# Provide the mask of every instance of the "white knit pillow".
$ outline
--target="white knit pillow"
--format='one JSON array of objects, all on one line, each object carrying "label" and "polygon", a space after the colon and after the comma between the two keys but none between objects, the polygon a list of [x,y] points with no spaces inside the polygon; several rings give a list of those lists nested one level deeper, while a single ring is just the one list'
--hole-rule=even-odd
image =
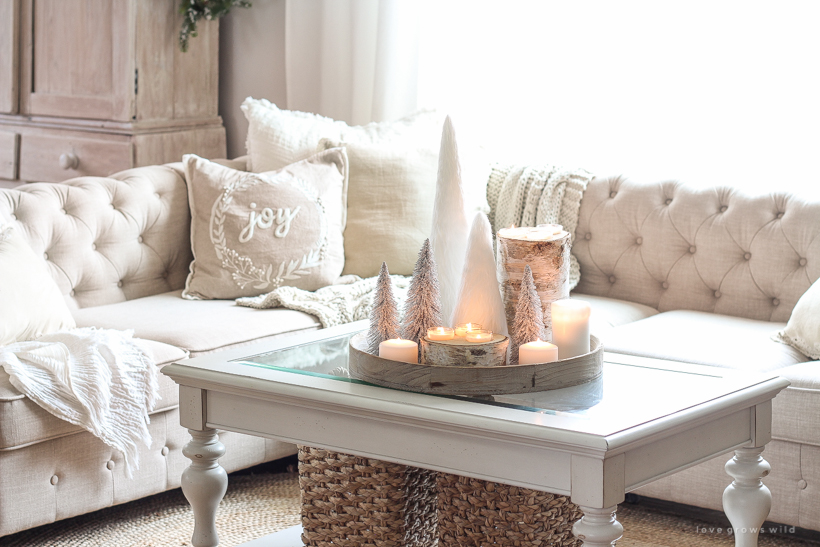
[{"label": "white knit pillow", "polygon": [[0,218],[0,346],[20,341],[31,340],[43,334],[76,327],[75,322],[56,283],[49,273],[47,265],[43,258],[36,255],[27,242],[14,226],[5,223]]},{"label": "white knit pillow", "polygon": [[248,170],[259,173],[279,169],[313,155],[322,138],[349,143],[383,143],[401,141],[409,143],[425,143],[436,147],[440,137],[443,116],[432,110],[423,110],[395,121],[372,123],[362,126],[351,126],[346,123],[315,114],[279,109],[276,105],[265,99],[255,99],[247,97],[241,107],[249,123],[247,136]]},{"label": "white knit pillow", "polygon": [[771,336],[775,340],[791,346],[812,359],[820,359],[820,280],[816,280],[800,298],[796,304],[785,328]]}]

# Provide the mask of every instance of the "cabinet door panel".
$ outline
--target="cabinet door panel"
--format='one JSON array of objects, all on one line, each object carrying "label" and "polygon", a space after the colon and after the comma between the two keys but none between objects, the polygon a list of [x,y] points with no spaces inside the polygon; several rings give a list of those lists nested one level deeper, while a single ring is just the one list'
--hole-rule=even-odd
[{"label": "cabinet door panel", "polygon": [[18,104],[19,66],[19,0],[0,0],[0,113],[16,113]]},{"label": "cabinet door panel", "polygon": [[24,0],[24,80],[26,87],[22,99],[23,112],[27,114],[128,121],[131,116],[131,96],[134,84],[132,50],[128,33],[131,4],[128,0]]}]

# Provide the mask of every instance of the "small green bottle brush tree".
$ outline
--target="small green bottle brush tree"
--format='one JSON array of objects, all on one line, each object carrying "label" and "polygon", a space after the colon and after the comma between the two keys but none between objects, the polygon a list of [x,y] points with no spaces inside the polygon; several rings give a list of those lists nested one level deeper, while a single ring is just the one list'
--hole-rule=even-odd
[{"label": "small green bottle brush tree", "polygon": [[251,7],[251,0],[182,0],[180,6],[179,11],[184,17],[179,37],[180,49],[184,52],[188,51],[189,39],[197,36],[197,22],[201,19],[212,20],[217,19],[229,13],[233,7],[239,7],[246,8]]}]

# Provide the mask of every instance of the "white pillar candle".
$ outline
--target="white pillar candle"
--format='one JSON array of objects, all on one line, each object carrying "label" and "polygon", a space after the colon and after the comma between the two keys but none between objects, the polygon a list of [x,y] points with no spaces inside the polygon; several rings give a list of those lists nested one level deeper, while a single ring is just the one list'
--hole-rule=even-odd
[{"label": "white pillar candle", "polygon": [[400,339],[396,338],[383,341],[379,345],[379,357],[396,361],[418,364],[418,344],[410,340]]},{"label": "white pillar candle", "polygon": [[551,302],[552,342],[558,347],[559,360],[590,353],[590,338],[589,319],[591,311],[590,305],[585,301],[573,299],[564,299]]},{"label": "white pillar candle", "polygon": [[536,364],[554,362],[558,360],[558,354],[559,350],[557,346],[548,342],[540,340],[523,344],[519,348],[519,364]]},{"label": "white pillar candle", "polygon": [[450,340],[454,338],[454,329],[447,327],[432,327],[427,329],[427,338],[430,340],[441,341]]}]

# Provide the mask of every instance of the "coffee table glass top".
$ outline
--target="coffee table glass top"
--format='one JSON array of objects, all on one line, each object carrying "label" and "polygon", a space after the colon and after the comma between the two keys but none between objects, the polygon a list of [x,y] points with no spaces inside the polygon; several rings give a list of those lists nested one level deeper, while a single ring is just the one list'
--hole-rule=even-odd
[{"label": "coffee table glass top", "polygon": [[[578,386],[534,393],[495,395],[488,399],[456,396],[432,395],[426,396],[471,401],[477,404],[499,406],[544,415],[552,415],[575,423],[574,427],[584,431],[583,422],[595,422],[599,425],[608,424],[602,429],[614,432],[695,406],[754,384],[748,377],[726,369],[661,361],[615,354],[605,354],[603,375],[597,379]],[[365,385],[373,384],[346,377],[350,334],[234,360],[238,364]]]}]

